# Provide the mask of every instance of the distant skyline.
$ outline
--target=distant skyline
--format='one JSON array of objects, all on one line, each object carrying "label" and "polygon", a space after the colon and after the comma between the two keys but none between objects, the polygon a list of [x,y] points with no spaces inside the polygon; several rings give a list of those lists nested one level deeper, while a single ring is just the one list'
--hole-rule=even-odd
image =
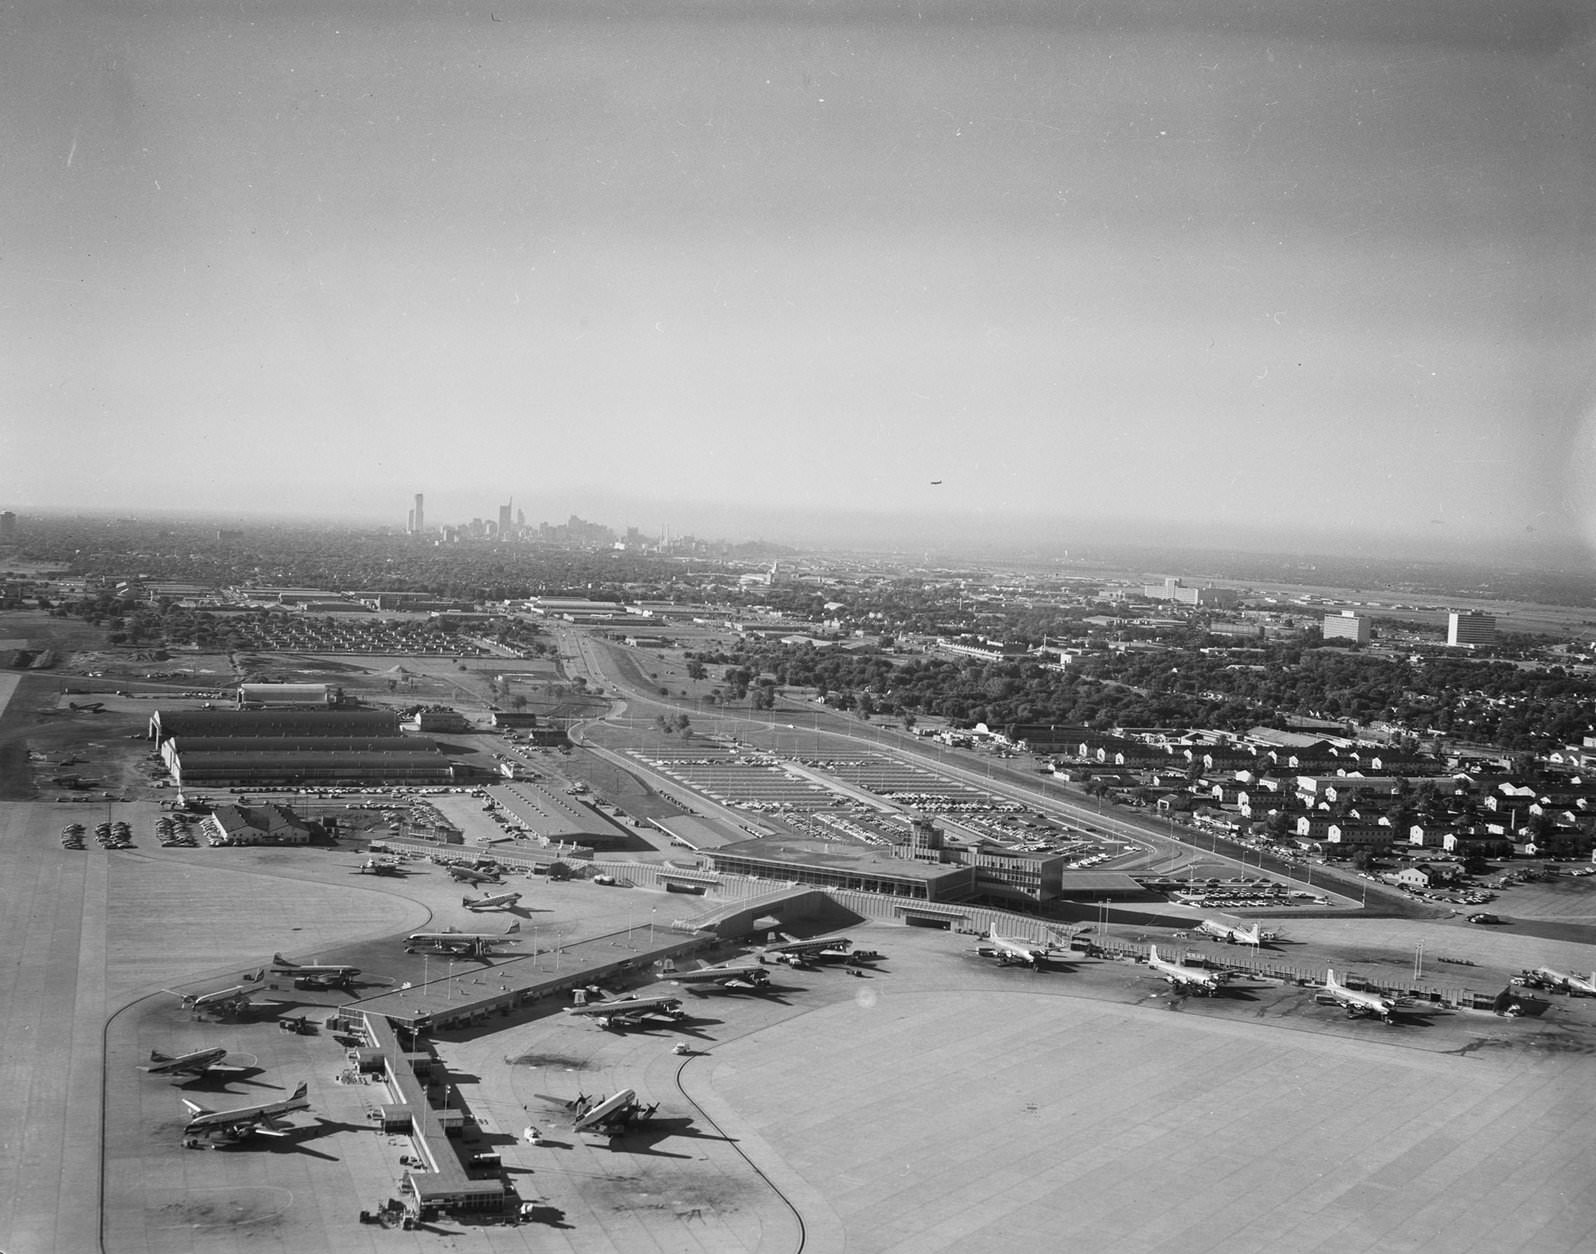
[{"label": "distant skyline", "polygon": [[1392,541],[1421,550],[1596,543],[1596,44],[1585,5],[1452,2],[1043,4],[718,3],[535,3],[496,10],[447,3],[409,11],[336,0],[222,12],[151,0],[131,6],[23,3],[0,52],[5,301],[0,302],[0,509],[171,508],[345,517],[400,527],[417,491],[432,523],[489,517],[510,497],[532,522],[579,515],[622,529],[815,543],[998,538],[1021,529],[1115,529],[1173,543]]}]

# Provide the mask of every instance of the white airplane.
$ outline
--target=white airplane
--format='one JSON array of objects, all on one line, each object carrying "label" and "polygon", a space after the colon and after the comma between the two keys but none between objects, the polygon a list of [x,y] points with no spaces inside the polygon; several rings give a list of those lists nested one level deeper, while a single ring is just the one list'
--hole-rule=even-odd
[{"label": "white airplane", "polygon": [[452,928],[439,932],[420,932],[408,935],[404,942],[407,952],[422,952],[447,955],[461,955],[481,958],[493,953],[497,945],[517,943],[521,924],[519,920],[511,924],[504,934],[474,934],[461,932]]},{"label": "white airplane", "polygon": [[291,977],[297,983],[312,987],[328,988],[348,985],[360,972],[360,968],[349,965],[329,964],[300,964],[285,958],[279,953],[275,953],[269,969],[273,974]]},{"label": "white airplane", "polygon": [[994,958],[1003,966],[1022,965],[1037,969],[1040,963],[1050,957],[1054,951],[1051,947],[1034,948],[1019,940],[998,935],[994,924],[983,939],[987,943],[977,947],[975,952],[984,957]]},{"label": "white airplane", "polygon": [[478,885],[486,883],[496,884],[501,882],[496,874],[476,870],[469,867],[456,865],[449,867],[449,874],[457,881]]},{"label": "white airplane", "polygon": [[363,861],[356,869],[361,874],[390,875],[397,876],[403,874],[402,868],[398,862],[391,858],[372,856]]},{"label": "white airplane", "polygon": [[463,897],[462,902],[463,906],[474,911],[490,909],[511,909],[521,900],[521,895],[517,891],[494,896],[486,896],[479,898]]},{"label": "white airplane", "polygon": [[1188,967],[1162,959],[1158,955],[1155,945],[1150,945],[1148,963],[1151,969],[1163,976],[1175,991],[1189,991],[1204,995],[1211,995],[1220,989],[1224,981],[1223,973]]},{"label": "white airplane", "polygon": [[699,992],[699,985],[713,986],[724,991],[759,991],[770,987],[769,973],[758,964],[729,964],[686,970],[677,969],[672,961],[668,959],[660,965],[661,976],[672,982],[688,987],[690,991]]},{"label": "white airplane", "polygon": [[642,1025],[647,1019],[658,1016],[673,1021],[683,1018],[680,998],[668,995],[640,997],[634,995],[567,1007],[564,1013],[575,1016],[595,1018],[601,1027],[609,1030]]},{"label": "white airplane", "polygon": [[170,989],[162,990],[180,998],[183,1008],[197,1012],[240,1013],[251,1004],[252,985],[257,984],[264,980],[265,968],[253,974],[246,974],[241,984],[201,994],[186,994]]},{"label": "white airplane", "polygon": [[1389,1025],[1392,1021],[1391,1016],[1396,1004],[1393,1000],[1376,993],[1350,989],[1338,982],[1332,969],[1327,969],[1327,977],[1323,989],[1323,994],[1345,1009],[1349,1018],[1365,1015],[1376,1016]]},{"label": "white airplane", "polygon": [[844,937],[824,938],[802,941],[783,935],[782,942],[768,944],[758,951],[758,956],[761,961],[768,959],[796,966],[815,961],[831,961],[846,960],[852,941]]},{"label": "white airplane", "polygon": [[1531,974],[1555,988],[1559,989],[1572,996],[1577,995],[1596,996],[1596,972],[1588,979],[1576,975],[1563,973],[1548,967],[1535,968]]},{"label": "white airplane", "polygon": [[286,1126],[278,1122],[279,1116],[295,1111],[308,1110],[307,1083],[301,1082],[290,1098],[222,1111],[209,1110],[185,1098],[182,1103],[193,1115],[183,1129],[184,1136],[217,1135],[235,1139],[256,1131],[269,1135],[286,1136]]},{"label": "white airplane", "polygon": [[140,1065],[138,1069],[151,1074],[169,1075],[200,1076],[205,1074],[229,1052],[226,1047],[212,1047],[175,1056],[164,1053],[156,1048],[151,1050],[149,1064]]},{"label": "white airplane", "polygon": [[1199,924],[1197,930],[1232,944],[1245,944],[1253,946],[1260,946],[1262,942],[1261,931],[1261,923],[1255,922],[1249,930],[1220,921],[1204,919]]},{"label": "white airplane", "polygon": [[[626,1088],[607,1098],[596,1102],[584,1095],[571,1102],[562,1102],[566,1109],[576,1112],[572,1125],[573,1131],[597,1131],[613,1137],[649,1119],[657,1108],[657,1103],[644,1108],[638,1101],[634,1089]],[[544,1098],[553,1102],[560,1099]]]}]

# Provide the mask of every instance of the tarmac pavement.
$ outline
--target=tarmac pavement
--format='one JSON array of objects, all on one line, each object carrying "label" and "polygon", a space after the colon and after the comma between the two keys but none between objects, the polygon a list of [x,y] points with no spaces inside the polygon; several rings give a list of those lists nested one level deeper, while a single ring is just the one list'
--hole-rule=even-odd
[{"label": "tarmac pavement", "polygon": [[[0,944],[12,957],[0,977],[0,1250],[23,1251],[437,1250],[696,1251],[1021,1251],[1087,1244],[1108,1251],[1386,1250],[1573,1252],[1596,1244],[1596,1213],[1583,1166],[1596,1146],[1589,1069],[1596,1050],[1596,999],[1554,998],[1536,1018],[1419,1009],[1392,1028],[1314,1004],[1313,990],[1255,980],[1215,998],[1179,997],[1138,964],[1087,959],[1039,974],[973,957],[973,937],[878,924],[849,930],[858,943],[887,953],[877,972],[773,969],[775,996],[684,995],[689,1024],[618,1034],[566,1016],[513,1017],[507,1030],[440,1035],[436,1045],[535,1219],[518,1227],[449,1221],[409,1234],[355,1222],[396,1187],[405,1143],[375,1133],[364,1115],[378,1088],[340,1082],[342,1051],[326,1036],[281,1033],[272,1007],[258,1023],[197,1024],[162,987],[203,988],[259,966],[272,952],[358,964],[382,979],[405,972],[396,937],[423,925],[468,924],[457,884],[435,868],[405,879],[352,875],[350,851],[158,849],[151,835],[156,809],[127,806],[138,850],[61,850],[58,829],[90,808],[20,802],[0,807]],[[1485,985],[1538,961],[1590,969],[1591,948],[1448,921],[1320,919],[1283,922],[1279,955],[1309,969],[1348,959],[1372,978],[1410,966],[1418,944]],[[182,1094],[221,1108],[276,1096],[308,1078],[313,1107],[296,1136],[208,1152],[181,1148]],[[512,881],[545,937],[611,932],[679,898],[534,879]],[[536,1094],[610,1093],[626,1086],[659,1105],[657,1130],[606,1145],[561,1129]],[[245,1070],[186,1088],[135,1070],[151,1048],[190,1048],[225,1043]],[[336,1005],[347,997],[277,989],[286,1004]],[[518,1138],[529,1122],[557,1143],[530,1147]]]}]

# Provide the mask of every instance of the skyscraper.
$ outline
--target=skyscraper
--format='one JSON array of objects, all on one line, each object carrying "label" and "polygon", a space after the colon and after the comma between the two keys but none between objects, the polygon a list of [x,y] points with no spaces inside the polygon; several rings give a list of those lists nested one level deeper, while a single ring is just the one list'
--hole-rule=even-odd
[{"label": "skyscraper", "polygon": [[414,499],[414,506],[409,519],[409,529],[412,534],[420,534],[425,530],[424,517],[424,498],[422,493],[416,493]]},{"label": "skyscraper", "polygon": [[1449,646],[1471,647],[1494,644],[1496,640],[1496,620],[1494,616],[1475,611],[1463,612],[1449,612],[1447,642]]},{"label": "skyscraper", "polygon": [[501,541],[509,538],[512,530],[512,505],[508,503],[499,507],[497,536]]}]

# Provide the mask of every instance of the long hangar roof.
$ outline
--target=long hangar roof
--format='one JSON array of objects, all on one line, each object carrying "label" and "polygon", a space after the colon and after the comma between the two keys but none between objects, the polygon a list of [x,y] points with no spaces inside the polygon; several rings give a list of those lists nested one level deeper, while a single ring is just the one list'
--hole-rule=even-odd
[{"label": "long hangar roof", "polygon": [[272,736],[199,736],[180,734],[170,738],[176,752],[184,756],[197,753],[259,753],[278,754],[300,752],[359,754],[391,754],[438,753],[438,747],[432,739],[418,737],[322,737]]},{"label": "long hangar roof", "polygon": [[248,711],[226,710],[158,710],[151,716],[150,733],[151,739],[164,740],[176,735],[207,737],[269,736],[370,738],[398,736],[398,715],[387,710],[268,710]]}]

